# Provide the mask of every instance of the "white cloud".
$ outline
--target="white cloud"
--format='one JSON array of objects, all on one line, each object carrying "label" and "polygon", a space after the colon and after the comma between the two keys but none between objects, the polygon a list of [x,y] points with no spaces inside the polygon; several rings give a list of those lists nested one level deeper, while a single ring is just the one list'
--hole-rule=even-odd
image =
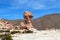
[{"label": "white cloud", "polygon": [[31,2],[26,5],[30,8],[37,9],[41,9],[45,7],[46,6],[37,2]]},{"label": "white cloud", "polygon": [[[38,1],[32,1],[32,2],[28,3],[28,5],[27,6],[33,9],[38,10],[39,9],[39,10],[46,10],[46,9],[51,9],[56,7],[55,2],[49,2],[49,1],[47,2],[47,0],[46,1],[42,1],[42,2],[40,1],[39,3]],[[40,2],[41,2],[41,3]],[[44,2],[44,3],[43,3]]]},{"label": "white cloud", "polygon": [[[37,10],[39,9],[42,10],[55,8],[56,6],[56,2],[57,3],[59,2],[56,0],[16,0],[12,3],[12,7],[10,8],[15,9],[20,9],[25,8],[29,8]],[[58,5],[60,4],[57,4],[57,6]]]}]

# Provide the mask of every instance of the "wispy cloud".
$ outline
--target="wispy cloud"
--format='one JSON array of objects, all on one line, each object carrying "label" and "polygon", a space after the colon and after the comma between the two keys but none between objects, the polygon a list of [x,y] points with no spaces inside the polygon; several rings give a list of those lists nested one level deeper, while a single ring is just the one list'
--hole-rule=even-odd
[{"label": "wispy cloud", "polygon": [[[2,4],[5,5],[4,8],[6,5],[7,8],[14,9],[19,9],[26,8],[37,9],[35,10],[41,9],[41,10],[45,9],[49,9],[57,7],[60,7],[59,4],[60,6],[60,1],[56,0],[8,0],[10,1],[6,0],[4,1],[0,0],[0,5]],[[0,7],[1,7],[2,6],[0,6]]]},{"label": "wispy cloud", "polygon": [[44,9],[48,9],[55,8],[56,7],[56,3],[58,6],[59,4],[57,4],[58,2],[57,0],[14,0],[11,4],[11,8],[14,9],[18,9],[25,8],[29,8],[38,10],[39,9],[43,10]]}]

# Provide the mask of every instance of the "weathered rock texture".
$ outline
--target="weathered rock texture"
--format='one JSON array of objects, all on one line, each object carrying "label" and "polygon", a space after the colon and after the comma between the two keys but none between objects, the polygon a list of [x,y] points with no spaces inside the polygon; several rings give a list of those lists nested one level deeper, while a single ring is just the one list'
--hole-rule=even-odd
[{"label": "weathered rock texture", "polygon": [[12,29],[13,27],[13,25],[11,23],[4,21],[1,19],[0,20],[0,29]]},{"label": "weathered rock texture", "polygon": [[23,18],[24,16],[24,22],[21,22],[21,28],[23,29],[34,30],[34,28],[32,24],[32,20],[33,16],[32,16],[31,12],[29,12],[25,11],[24,14]]}]

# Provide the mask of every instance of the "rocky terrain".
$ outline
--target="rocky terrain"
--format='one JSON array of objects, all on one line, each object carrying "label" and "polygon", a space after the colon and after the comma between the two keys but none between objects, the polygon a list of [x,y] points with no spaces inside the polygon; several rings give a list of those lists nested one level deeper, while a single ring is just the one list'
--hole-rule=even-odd
[{"label": "rocky terrain", "polygon": [[[56,14],[58,13],[55,14],[47,15],[40,18],[38,18],[32,21],[33,22],[33,26],[37,29],[39,30],[42,29],[52,29],[50,28],[60,29],[60,14]],[[5,20],[4,18],[4,21],[7,21],[11,23],[15,26],[16,25],[20,25],[20,22],[24,20],[16,19],[18,20]]]},{"label": "rocky terrain", "polygon": [[[47,15],[40,18],[38,18],[32,21],[34,29],[35,28],[39,30],[34,30],[33,33],[21,33],[11,34],[13,40],[60,40],[60,14],[50,14],[52,15]],[[21,25],[19,24],[25,20],[19,20],[21,19],[15,20],[8,20],[2,19],[2,21],[0,20],[1,23],[0,24],[3,24],[5,23],[5,20],[8,25],[7,28],[9,25],[13,25],[13,27]],[[29,20],[29,22],[30,22],[30,21]],[[10,23],[12,24],[9,24]],[[3,25],[0,25],[1,26]],[[4,25],[4,27],[5,27],[5,26]]]}]

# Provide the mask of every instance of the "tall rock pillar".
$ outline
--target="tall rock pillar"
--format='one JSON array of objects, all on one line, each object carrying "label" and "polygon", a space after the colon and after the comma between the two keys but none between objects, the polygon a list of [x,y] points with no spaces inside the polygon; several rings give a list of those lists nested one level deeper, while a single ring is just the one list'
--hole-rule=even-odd
[{"label": "tall rock pillar", "polygon": [[32,20],[33,16],[32,16],[31,12],[29,12],[25,11],[24,14],[24,23],[26,27],[30,30],[33,30],[34,29],[32,24]]}]

